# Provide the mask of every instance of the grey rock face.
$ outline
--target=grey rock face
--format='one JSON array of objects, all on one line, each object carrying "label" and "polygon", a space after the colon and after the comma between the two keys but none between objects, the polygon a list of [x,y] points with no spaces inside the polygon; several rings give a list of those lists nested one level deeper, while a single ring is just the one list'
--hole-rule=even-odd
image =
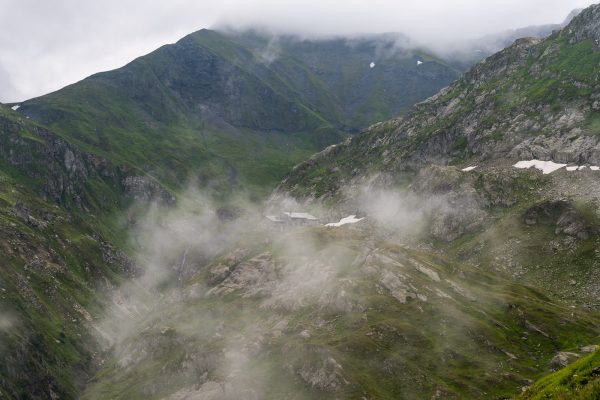
[{"label": "grey rock face", "polygon": [[[15,167],[28,177],[42,181],[42,191],[45,196],[57,202],[70,202],[81,206],[85,180],[90,174],[84,155],[76,149],[49,131],[17,121],[4,118],[0,118],[0,143],[0,157],[11,165]],[[32,139],[21,133],[28,132]]]},{"label": "grey rock face", "polygon": [[271,253],[264,253],[239,264],[227,275],[229,268],[222,265],[218,265],[211,270],[211,274],[215,277],[228,276],[221,284],[210,291],[209,294],[218,295],[232,293],[238,291],[244,292],[246,296],[252,297],[264,295],[269,292],[270,286],[274,283],[277,278],[276,269]]},{"label": "grey rock face", "polygon": [[587,345],[582,347],[581,348],[581,352],[584,353],[592,353],[598,349],[600,347],[596,345]]},{"label": "grey rock face", "polygon": [[307,385],[317,389],[329,392],[337,391],[349,383],[343,376],[343,368],[331,355],[327,350],[316,346],[305,346],[304,350],[305,354],[304,357],[294,360],[288,365],[288,369],[293,373],[297,374]]},{"label": "grey rock face", "polygon": [[594,233],[594,229],[589,224],[589,223],[574,206],[567,202],[558,200],[560,201],[550,201],[544,202],[527,210],[524,215],[524,222],[528,225],[545,224],[555,226],[555,234],[565,234],[581,240],[586,240]]},{"label": "grey rock face", "polygon": [[164,201],[166,203],[173,203],[175,200],[173,196],[157,182],[149,177],[145,176],[125,176],[122,182],[126,194],[137,200],[149,201],[156,200]]},{"label": "grey rock face", "polygon": [[550,363],[551,367],[556,370],[566,367],[569,364],[579,358],[579,354],[571,352],[558,352],[552,359]]},{"label": "grey rock face", "polygon": [[600,50],[600,5],[593,5],[582,12],[576,17],[572,21],[569,28],[570,40],[573,43],[588,39],[593,39]]},{"label": "grey rock face", "polygon": [[53,133],[30,122],[16,118],[0,117],[0,158],[18,170],[27,177],[40,182],[42,196],[58,204],[86,208],[90,200],[90,196],[88,184],[90,180],[101,180],[108,184],[117,193],[123,193],[139,200],[149,200],[156,199],[173,203],[173,198],[161,185],[147,177],[135,176],[128,167],[114,165],[99,156],[85,153]]}]

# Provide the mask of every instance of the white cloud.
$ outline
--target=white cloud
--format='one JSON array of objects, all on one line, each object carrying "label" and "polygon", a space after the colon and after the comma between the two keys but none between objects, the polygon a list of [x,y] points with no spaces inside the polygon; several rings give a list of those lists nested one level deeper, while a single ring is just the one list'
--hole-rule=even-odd
[{"label": "white cloud", "polygon": [[358,33],[403,32],[422,42],[429,43],[451,42],[517,27],[561,21],[572,9],[590,4],[591,0],[492,0],[484,2],[472,0],[370,0],[207,0],[112,0],[98,1],[56,0],[49,2],[33,0],[0,0],[0,101],[18,101],[49,92],[98,71],[115,68],[164,44],[173,42],[188,33],[205,27],[224,26],[240,28],[262,25],[276,32],[295,33],[312,36]]}]

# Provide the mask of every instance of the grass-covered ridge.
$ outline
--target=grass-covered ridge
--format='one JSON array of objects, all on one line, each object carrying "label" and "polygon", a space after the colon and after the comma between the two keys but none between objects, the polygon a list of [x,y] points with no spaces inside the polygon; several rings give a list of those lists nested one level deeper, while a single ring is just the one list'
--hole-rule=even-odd
[{"label": "grass-covered ridge", "polygon": [[[339,141],[349,132],[356,132],[373,122],[391,117],[431,95],[454,79],[459,74],[454,68],[441,60],[418,50],[394,50],[395,40],[380,38],[351,40],[303,41],[293,38],[272,38],[251,33],[239,34],[202,30],[138,59],[118,70],[97,74],[59,91],[21,104],[20,112],[43,124],[86,151],[99,155],[118,164],[128,165],[156,179],[163,185],[173,189],[185,187],[189,182],[228,191],[232,186],[248,188],[263,195],[278,182],[292,166],[329,144]],[[381,46],[390,47],[388,56],[377,56]],[[376,68],[369,68],[370,61],[376,61]],[[424,60],[423,64],[417,67],[417,60]]]},{"label": "grass-covered ridge", "polygon": [[599,350],[576,361],[564,368],[560,370],[542,378],[526,390],[522,395],[517,397],[517,399],[526,400],[540,400],[544,399],[563,400],[587,400],[600,398],[600,350]]}]

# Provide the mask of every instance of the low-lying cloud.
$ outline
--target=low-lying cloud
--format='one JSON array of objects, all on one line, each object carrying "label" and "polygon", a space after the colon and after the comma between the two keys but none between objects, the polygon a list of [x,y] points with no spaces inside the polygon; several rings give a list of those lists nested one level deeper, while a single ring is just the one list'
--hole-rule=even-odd
[{"label": "low-lying cloud", "polygon": [[[95,328],[107,346],[106,356],[116,362],[108,364],[124,381],[141,369],[150,368],[159,361],[161,366],[147,389],[173,399],[200,398],[204,399],[263,398],[263,391],[282,377],[300,379],[306,386],[334,392],[347,384],[342,363],[325,346],[311,343],[311,337],[335,330],[338,316],[369,312],[373,295],[387,295],[391,301],[406,305],[410,302],[437,304],[440,298],[444,299],[439,309],[452,308],[446,300],[457,298],[473,300],[468,288],[458,281],[446,279],[444,271],[405,255],[401,247],[410,247],[412,239],[433,234],[431,229],[439,221],[453,229],[480,218],[477,201],[465,190],[433,194],[370,180],[345,188],[347,201],[330,207],[316,202],[304,205],[282,193],[266,205],[258,205],[242,196],[233,196],[227,205],[216,203],[207,195],[191,189],[175,206],[149,205],[144,212],[136,211],[131,236],[142,275],[125,283],[110,294],[113,302]],[[285,221],[285,211],[313,213],[319,221]],[[324,226],[354,212],[361,218],[359,222],[341,227]],[[282,375],[273,375],[270,357],[285,354]],[[286,390],[291,392],[303,388],[291,384]],[[265,215],[282,217],[270,221]],[[105,382],[99,379],[99,391]],[[447,224],[448,218],[459,222]],[[171,380],[175,373],[180,381]]]}]

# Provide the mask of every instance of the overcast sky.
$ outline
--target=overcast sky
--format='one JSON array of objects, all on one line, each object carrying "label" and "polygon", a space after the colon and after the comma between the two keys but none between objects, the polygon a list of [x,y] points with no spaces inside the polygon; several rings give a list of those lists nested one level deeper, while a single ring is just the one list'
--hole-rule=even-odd
[{"label": "overcast sky", "polygon": [[239,28],[262,26],[275,32],[296,33],[312,36],[359,33],[401,32],[424,44],[438,44],[531,25],[561,22],[572,9],[584,7],[595,2],[590,0],[161,0],[0,0],[0,102],[19,101],[50,92],[96,72],[120,67],[132,59],[199,29],[223,26]]}]

